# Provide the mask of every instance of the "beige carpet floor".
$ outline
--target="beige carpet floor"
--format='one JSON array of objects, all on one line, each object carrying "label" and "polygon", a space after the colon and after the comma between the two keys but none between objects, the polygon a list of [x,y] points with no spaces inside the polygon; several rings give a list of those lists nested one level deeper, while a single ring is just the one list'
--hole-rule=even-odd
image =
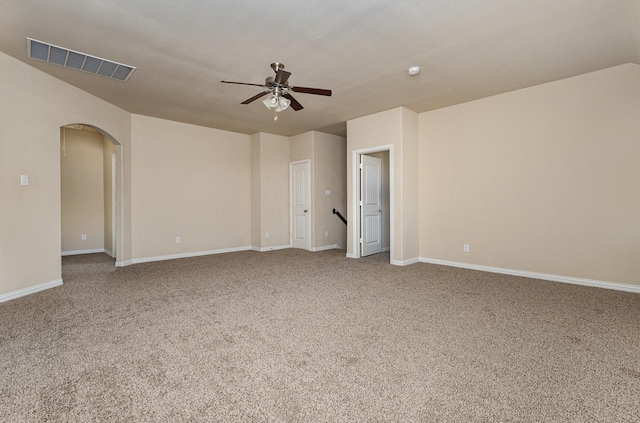
[{"label": "beige carpet floor", "polygon": [[636,294],[424,264],[399,267],[388,264],[388,253],[358,260],[346,259],[344,251],[307,252],[298,249],[261,253],[251,251],[135,265],[116,269],[109,257],[99,254],[63,258],[64,286],[0,304],[0,422],[47,421],[82,422],[128,421],[183,422],[640,422],[640,295]]}]

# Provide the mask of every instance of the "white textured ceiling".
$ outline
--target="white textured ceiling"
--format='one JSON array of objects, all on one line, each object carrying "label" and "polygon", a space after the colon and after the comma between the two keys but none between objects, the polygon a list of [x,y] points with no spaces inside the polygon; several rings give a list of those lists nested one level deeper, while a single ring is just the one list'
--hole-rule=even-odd
[{"label": "white textured ceiling", "polygon": [[[314,129],[343,135],[346,120],[400,106],[421,112],[631,62],[640,64],[640,0],[436,0],[394,1],[364,0],[346,1],[270,0],[181,0],[1,0],[0,5],[0,51],[134,113],[250,134],[260,131],[291,136]],[[127,84],[26,58],[26,36],[59,46],[138,67]],[[297,112],[290,109],[281,113],[277,122],[260,101],[245,106],[239,103],[262,90],[258,87],[221,84],[220,80],[261,83],[274,73],[269,66],[274,61],[282,62],[291,73],[290,85],[333,89],[333,97],[293,94],[305,108]],[[417,77],[408,77],[406,69],[417,64],[423,69]]]}]

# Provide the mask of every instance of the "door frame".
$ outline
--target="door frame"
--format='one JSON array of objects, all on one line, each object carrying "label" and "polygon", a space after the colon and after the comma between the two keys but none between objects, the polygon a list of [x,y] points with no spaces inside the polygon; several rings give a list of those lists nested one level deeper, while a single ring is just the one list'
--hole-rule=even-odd
[{"label": "door frame", "polygon": [[362,250],[360,240],[360,232],[361,220],[360,205],[361,195],[360,188],[361,184],[360,177],[360,156],[372,153],[384,152],[388,152],[389,156],[389,229],[390,263],[395,263],[395,229],[395,197],[394,180],[395,176],[394,163],[394,145],[384,145],[380,146],[354,150],[352,152],[352,191],[354,194],[351,199],[351,208],[354,212],[352,214],[354,223],[349,222],[348,229],[351,233],[353,258],[362,258]]},{"label": "door frame", "polygon": [[312,251],[312,241],[311,237],[312,231],[311,229],[312,225],[312,217],[313,209],[312,204],[313,198],[311,178],[311,159],[306,159],[304,160],[295,161],[289,163],[289,211],[290,247],[293,248],[293,234],[294,232],[293,227],[294,223],[293,198],[293,165],[307,164],[308,168],[307,189],[309,205],[308,222],[306,230],[306,234],[308,241],[308,247],[307,251]]},{"label": "door frame", "polygon": [[112,171],[111,180],[111,192],[112,201],[111,214],[112,218],[111,222],[112,230],[112,244],[111,249],[113,258],[117,258],[117,239],[118,241],[117,232],[117,207],[118,203],[117,198],[117,154],[113,153],[111,156],[111,167]]}]

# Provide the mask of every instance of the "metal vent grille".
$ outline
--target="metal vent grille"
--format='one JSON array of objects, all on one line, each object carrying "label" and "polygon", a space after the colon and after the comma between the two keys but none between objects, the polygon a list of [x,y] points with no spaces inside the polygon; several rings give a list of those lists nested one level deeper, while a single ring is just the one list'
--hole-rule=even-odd
[{"label": "metal vent grille", "polygon": [[135,67],[104,59],[64,48],[33,39],[27,37],[27,56],[33,59],[95,74],[125,82],[129,79],[132,74],[136,69]]}]

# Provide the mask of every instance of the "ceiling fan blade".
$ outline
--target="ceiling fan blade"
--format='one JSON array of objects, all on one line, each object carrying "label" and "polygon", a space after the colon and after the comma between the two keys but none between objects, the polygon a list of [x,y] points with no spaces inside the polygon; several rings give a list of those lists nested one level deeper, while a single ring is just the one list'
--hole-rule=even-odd
[{"label": "ceiling fan blade", "polygon": [[286,93],[282,95],[285,99],[286,98],[291,101],[290,106],[296,111],[303,109],[303,106],[292,96],[288,93]]},{"label": "ceiling fan blade", "polygon": [[262,97],[267,94],[271,93],[271,91],[265,91],[263,92],[258,94],[242,102],[241,104],[248,104]]},{"label": "ceiling fan blade", "polygon": [[275,81],[275,83],[283,85],[286,84],[287,81],[291,73],[280,69],[276,72]]},{"label": "ceiling fan blade", "polygon": [[241,82],[223,81],[219,81],[222,83],[232,84],[245,85],[254,86],[265,87],[265,85],[263,84],[245,83]]},{"label": "ceiling fan blade", "polygon": [[327,89],[312,88],[304,87],[289,87],[290,90],[295,92],[320,95],[328,96],[332,96],[332,91]]}]

